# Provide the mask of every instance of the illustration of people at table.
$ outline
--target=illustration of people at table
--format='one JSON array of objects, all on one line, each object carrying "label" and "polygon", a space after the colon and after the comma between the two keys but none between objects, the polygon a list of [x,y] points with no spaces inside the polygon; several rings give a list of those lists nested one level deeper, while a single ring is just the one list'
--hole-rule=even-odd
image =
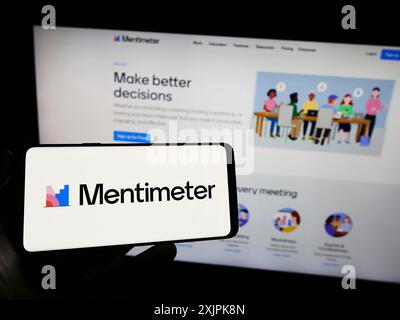
[{"label": "illustration of people at table", "polygon": [[376,87],[372,89],[371,97],[368,99],[365,107],[366,111],[365,119],[370,121],[368,136],[371,139],[375,125],[377,115],[378,111],[379,111],[385,108],[385,106],[381,103],[380,96],[380,87]]},{"label": "illustration of people at table", "polygon": [[[319,144],[324,145],[326,139],[330,136],[331,132],[332,129],[327,129],[317,128],[314,140],[315,144]],[[335,106],[338,96],[333,94],[330,94],[328,98],[328,102],[320,107],[320,109],[328,109],[332,110],[332,114],[334,117],[337,113],[337,109]],[[322,133],[323,135],[322,139],[321,140]]]},{"label": "illustration of people at table", "polygon": [[297,107],[298,101],[298,94],[299,93],[295,92],[289,95],[290,99],[290,103],[287,105],[292,106],[293,110],[292,119],[292,123],[294,126],[290,133],[289,134],[289,139],[293,140],[293,141],[297,140],[298,133],[300,132],[302,124],[302,120],[297,117],[301,114],[298,111],[298,105]]},{"label": "illustration of people at table", "polygon": [[[279,106],[276,101],[275,99],[277,95],[277,91],[274,89],[270,89],[267,93],[268,98],[264,103],[264,110],[267,112],[271,112],[276,113]],[[280,137],[280,129],[278,125],[277,126],[278,120],[279,119],[271,117],[267,119],[271,122],[270,131],[270,137],[273,138],[275,137],[274,134],[274,130],[276,126],[276,137],[279,137]]]},{"label": "illustration of people at table", "polygon": [[[338,109],[338,115],[339,113],[341,119],[349,119],[353,114],[353,105],[352,98],[351,94],[346,94],[343,98]],[[344,122],[346,123],[341,122],[340,124],[339,122],[338,133],[338,139],[337,143],[342,143],[343,136],[344,138],[345,136],[345,141],[348,145],[350,143],[350,139],[351,123]]]},{"label": "illustration of people at table", "polygon": [[[379,151],[379,143],[385,134],[384,125],[387,115],[385,109],[389,107],[386,103],[388,88],[383,84],[371,82],[368,87],[352,84],[344,86],[326,86],[322,91],[314,91],[311,86],[301,91],[294,85],[288,85],[289,91],[284,87],[282,91],[270,84],[263,87],[260,97],[257,92],[255,116],[255,132],[258,139],[264,139],[268,143],[280,145],[284,143],[295,148],[311,148],[350,151],[354,151],[359,147],[365,148],[370,146],[374,143],[373,148],[361,152],[373,153]],[[317,147],[307,147],[307,143]]]},{"label": "illustration of people at table", "polygon": [[[309,100],[304,102],[301,111],[302,115],[316,117],[318,114],[318,105],[316,101],[314,100],[316,96],[316,93],[312,91],[313,92],[309,92],[308,96]],[[308,140],[313,140],[313,139],[316,123],[317,122],[313,121],[304,120],[303,123],[303,135],[302,140],[305,140],[306,138],[308,127],[311,121],[311,127],[310,132],[308,136]]]}]

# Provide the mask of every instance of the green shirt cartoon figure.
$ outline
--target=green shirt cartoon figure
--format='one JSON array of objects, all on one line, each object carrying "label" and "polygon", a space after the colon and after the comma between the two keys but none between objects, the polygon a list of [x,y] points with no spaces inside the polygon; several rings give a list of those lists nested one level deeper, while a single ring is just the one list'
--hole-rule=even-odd
[{"label": "green shirt cartoon figure", "polygon": [[[353,105],[352,98],[351,94],[346,94],[343,98],[338,109],[338,113],[340,114],[341,119],[346,119],[350,118],[353,114]],[[338,143],[342,142],[343,135],[345,137],[345,141],[348,145],[350,143],[350,139],[351,123],[347,122],[340,122],[338,127],[339,135]]]}]

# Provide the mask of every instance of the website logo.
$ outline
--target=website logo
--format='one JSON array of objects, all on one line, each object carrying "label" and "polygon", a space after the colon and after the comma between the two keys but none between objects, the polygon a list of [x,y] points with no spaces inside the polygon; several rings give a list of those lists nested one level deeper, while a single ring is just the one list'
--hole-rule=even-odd
[{"label": "website logo", "polygon": [[[151,202],[176,201],[180,201],[184,199],[191,200],[197,200],[212,199],[215,192],[216,185],[193,185],[188,180],[184,186],[172,186],[174,187],[164,186],[160,187],[156,186],[150,186],[149,182],[143,183],[137,183],[133,188],[109,189],[105,187],[102,183],[98,183],[91,189],[87,184],[80,184],[78,188],[79,190],[79,205],[93,205],[134,203]],[[58,207],[69,206],[69,185],[64,185],[64,187],[59,189],[57,194],[52,186],[47,185],[46,190],[46,203],[45,207]]]},{"label": "website logo", "polygon": [[137,36],[123,35],[114,35],[113,41],[116,42],[123,42],[141,44],[159,44],[160,40],[161,39],[156,38],[148,37],[150,38],[145,38]]},{"label": "website logo", "polygon": [[69,206],[69,185],[64,185],[64,188],[61,188],[58,193],[55,193],[55,192],[52,186],[48,185],[46,188],[46,207],[56,207]]}]

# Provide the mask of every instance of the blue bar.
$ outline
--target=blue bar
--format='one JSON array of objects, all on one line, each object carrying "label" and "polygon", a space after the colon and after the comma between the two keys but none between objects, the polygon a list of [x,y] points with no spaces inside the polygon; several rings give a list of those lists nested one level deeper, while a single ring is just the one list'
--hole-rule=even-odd
[{"label": "blue bar", "polygon": [[382,49],[381,54],[381,59],[384,60],[400,60],[400,50]]},{"label": "blue bar", "polygon": [[59,193],[56,193],[55,196],[59,202],[59,206],[69,206],[69,185],[64,185],[64,188],[61,188],[59,191]]},{"label": "blue bar", "polygon": [[114,131],[114,141],[121,141],[135,143],[150,143],[150,134],[141,132],[134,132],[118,131]]}]

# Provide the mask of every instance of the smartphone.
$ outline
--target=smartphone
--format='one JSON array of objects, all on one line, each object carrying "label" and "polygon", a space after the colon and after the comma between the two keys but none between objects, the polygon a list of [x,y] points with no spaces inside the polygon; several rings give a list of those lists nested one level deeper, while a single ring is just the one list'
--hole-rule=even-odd
[{"label": "smartphone", "polygon": [[23,243],[25,249],[31,252],[135,244],[149,244],[168,241],[176,242],[218,239],[233,237],[238,232],[238,216],[234,158],[232,146],[224,143],[196,144],[144,144],[46,145],[30,148],[25,155],[24,218]]}]

